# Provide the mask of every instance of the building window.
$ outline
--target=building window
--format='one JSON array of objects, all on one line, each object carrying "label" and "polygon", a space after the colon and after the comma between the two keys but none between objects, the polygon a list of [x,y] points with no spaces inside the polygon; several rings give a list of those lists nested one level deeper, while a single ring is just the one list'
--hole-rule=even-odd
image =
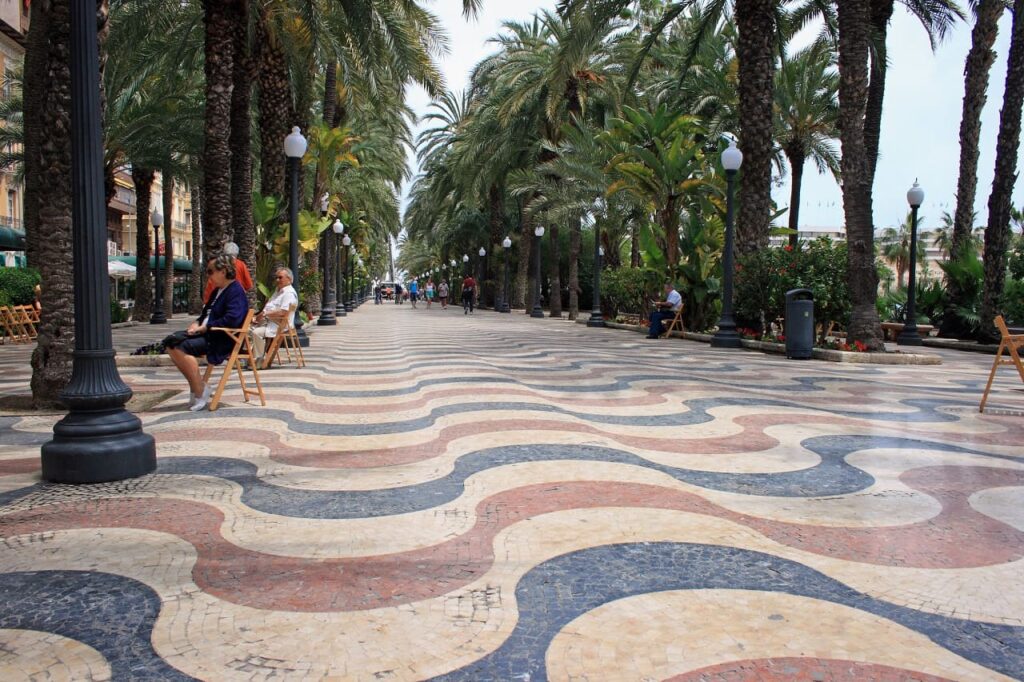
[{"label": "building window", "polygon": [[17,192],[14,190],[8,190],[7,199],[7,212],[9,217],[13,219],[18,217],[17,208]]}]

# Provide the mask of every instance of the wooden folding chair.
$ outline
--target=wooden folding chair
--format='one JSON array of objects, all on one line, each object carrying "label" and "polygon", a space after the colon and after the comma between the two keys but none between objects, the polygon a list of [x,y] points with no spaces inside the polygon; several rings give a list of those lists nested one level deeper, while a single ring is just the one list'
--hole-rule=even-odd
[{"label": "wooden folding chair", "polygon": [[[232,370],[236,370],[242,390],[245,402],[249,402],[249,395],[258,395],[262,406],[267,405],[259,377],[259,369],[252,354],[249,336],[249,330],[254,311],[249,310],[242,327],[237,329],[218,327],[213,327],[210,331],[219,331],[225,333],[234,340],[235,344],[218,385],[214,393],[209,408],[210,412],[216,410]],[[242,358],[247,358],[256,384],[256,390],[252,390],[246,387],[243,370],[240,362]],[[204,374],[204,384],[208,382],[214,370],[214,365],[208,364]]]},{"label": "wooden folding chair", "polygon": [[684,306],[682,304],[676,313],[673,319],[661,336],[663,338],[669,337],[674,330],[684,331],[682,318]]},{"label": "wooden folding chair", "polygon": [[[0,308],[0,323],[4,327],[5,339],[13,343],[30,343],[33,337],[22,321],[20,312],[18,312],[15,306],[4,306]],[[34,333],[34,326],[32,330]]]},{"label": "wooden folding chair", "polygon": [[283,345],[289,361],[292,362],[292,350],[296,352],[295,360],[297,368],[305,367],[304,357],[299,339],[294,326],[288,324],[288,320],[292,319],[292,315],[296,309],[294,305],[289,308],[287,317],[278,326],[277,333],[272,339],[265,353],[262,369],[268,369],[276,357],[278,364],[283,365],[280,356],[280,350]]},{"label": "wooden folding chair", "polygon": [[[1001,365],[1015,365],[1022,382],[1024,382],[1024,365],[1018,351],[1024,348],[1024,334],[1011,335],[1002,316],[997,316],[994,321],[1001,334],[1001,340],[978,411],[983,412],[997,369]],[[1008,353],[1008,357],[1003,359],[1004,348]]]},{"label": "wooden folding chair", "polygon": [[35,339],[38,335],[36,325],[39,319],[38,313],[33,306],[29,305],[15,306],[16,314],[31,339]]}]

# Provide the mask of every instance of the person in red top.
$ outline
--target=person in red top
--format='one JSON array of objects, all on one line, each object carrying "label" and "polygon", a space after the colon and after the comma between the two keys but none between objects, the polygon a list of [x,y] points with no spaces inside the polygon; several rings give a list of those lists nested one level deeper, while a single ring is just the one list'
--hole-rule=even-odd
[{"label": "person in red top", "polygon": [[464,314],[471,314],[473,310],[476,283],[472,275],[467,275],[464,279],[462,285],[462,300],[464,308]]},{"label": "person in red top", "polygon": [[[236,274],[235,280],[239,283],[246,292],[250,291],[253,286],[252,278],[244,261],[238,258],[239,248],[234,242],[226,242],[223,247],[223,253],[230,256],[234,259]],[[211,294],[216,288],[208,277],[206,288],[203,295],[203,302],[208,301]]]}]

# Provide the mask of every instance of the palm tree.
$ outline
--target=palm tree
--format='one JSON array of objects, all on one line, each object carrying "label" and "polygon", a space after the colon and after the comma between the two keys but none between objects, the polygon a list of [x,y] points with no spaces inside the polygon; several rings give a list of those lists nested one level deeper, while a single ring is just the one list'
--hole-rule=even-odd
[{"label": "palm tree", "polygon": [[870,0],[844,0],[838,4],[840,86],[839,91],[844,213],[847,231],[848,251],[848,276],[852,309],[848,335],[850,341],[861,341],[874,351],[884,348],[879,317],[875,304],[878,286],[878,277],[875,265],[871,183],[864,139],[864,113],[867,100],[870,31]]},{"label": "palm tree", "polygon": [[778,73],[775,92],[776,138],[788,161],[793,175],[789,213],[790,245],[797,247],[801,188],[805,159],[811,158],[821,173],[828,171],[838,178],[839,172],[839,156],[833,142],[836,135],[839,109],[837,99],[839,76],[834,70],[835,61],[831,46],[823,41],[819,41],[786,60]]},{"label": "palm tree", "polygon": [[995,174],[988,205],[989,213],[985,234],[984,265],[984,284],[980,312],[979,340],[993,342],[999,339],[999,333],[994,324],[994,317],[1002,312],[1002,301],[1007,261],[1007,252],[1011,234],[1010,221],[1012,194],[1017,177],[1017,158],[1020,142],[1021,115],[1024,104],[1024,0],[1015,0],[1006,78],[996,151]]},{"label": "palm tree", "polygon": [[[896,283],[898,288],[904,288],[904,274],[908,272],[911,266],[910,257],[911,221],[912,214],[908,213],[904,220],[898,226],[885,228],[879,236],[878,241],[881,247],[881,252],[884,258],[894,266],[896,271]],[[916,253],[917,259],[917,265],[923,265],[925,261],[925,252],[924,248],[918,248]],[[922,215],[918,217],[919,224],[925,219]],[[920,235],[924,238],[925,234]]]},{"label": "palm tree", "polygon": [[204,52],[205,88],[205,116],[203,166],[204,190],[204,213],[203,248],[207,254],[217,250],[221,244],[232,236],[231,170],[232,166],[230,137],[231,129],[232,94],[234,85],[235,33],[240,30],[237,0],[203,0],[205,32]]},{"label": "palm tree", "polygon": [[42,275],[42,310],[36,348],[33,353],[31,387],[35,407],[59,405],[59,394],[71,378],[74,322],[71,244],[70,111],[70,67],[67,59],[70,34],[70,0],[54,0],[47,3],[33,3],[30,10],[32,29],[28,34],[24,67],[24,159],[25,181],[24,213],[28,262]]}]

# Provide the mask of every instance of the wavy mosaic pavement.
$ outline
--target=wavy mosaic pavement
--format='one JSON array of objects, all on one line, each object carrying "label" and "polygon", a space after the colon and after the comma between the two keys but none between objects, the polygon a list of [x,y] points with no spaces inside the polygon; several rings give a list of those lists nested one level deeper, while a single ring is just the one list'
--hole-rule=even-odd
[{"label": "wavy mosaic pavement", "polygon": [[[189,414],[183,384],[172,367],[133,368],[121,372],[137,393],[181,391],[140,416],[158,442],[158,470],[152,476],[111,484],[67,488],[38,482],[38,452],[57,416],[0,415],[0,679],[68,679],[634,680],[1024,680],[1024,395],[1006,375],[997,381],[990,415],[975,411],[990,358],[944,352],[942,366],[880,366],[801,362],[679,341],[645,342],[630,333],[520,316],[366,305],[333,327],[316,329],[305,368],[264,372],[267,408],[246,405],[233,384],[217,413]],[[14,394],[28,382],[17,352],[0,347],[0,393]]]}]

